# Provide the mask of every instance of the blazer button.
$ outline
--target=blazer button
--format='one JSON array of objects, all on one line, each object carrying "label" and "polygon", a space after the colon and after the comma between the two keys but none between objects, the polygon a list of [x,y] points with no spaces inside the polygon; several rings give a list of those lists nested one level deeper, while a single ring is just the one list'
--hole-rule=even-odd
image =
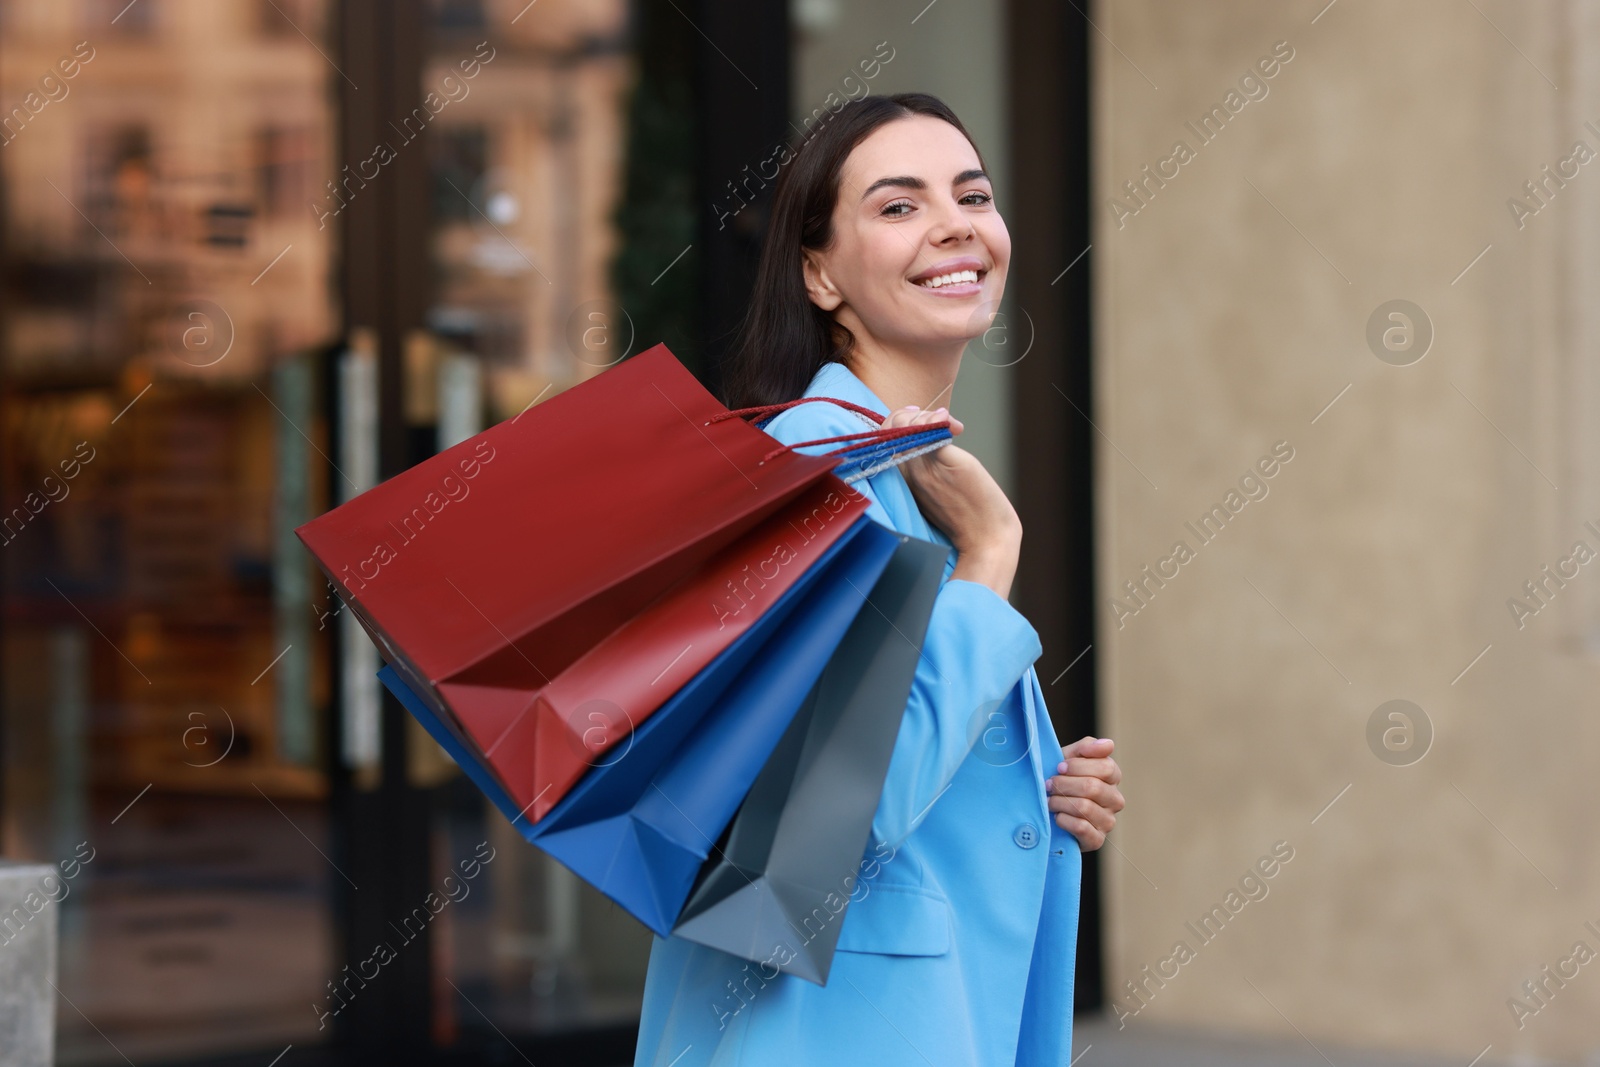
[{"label": "blazer button", "polygon": [[1040,836],[1035,826],[1030,823],[1025,823],[1016,828],[1013,835],[1014,842],[1021,848],[1030,849],[1036,846],[1039,842]]}]

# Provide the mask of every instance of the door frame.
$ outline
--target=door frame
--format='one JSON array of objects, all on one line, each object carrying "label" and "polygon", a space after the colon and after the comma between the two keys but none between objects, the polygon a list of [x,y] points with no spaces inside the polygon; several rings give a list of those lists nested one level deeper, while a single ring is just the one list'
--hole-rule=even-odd
[{"label": "door frame", "polygon": [[[1017,365],[1014,400],[1015,450],[1028,461],[1016,465],[1016,507],[1028,531],[1021,550],[1017,604],[1038,631],[1045,652],[1037,665],[1059,738],[1070,741],[1086,735],[1099,736],[1094,533],[1094,429],[1083,412],[1092,412],[1091,89],[1089,23],[1075,7],[1044,0],[1008,0],[1006,14],[1013,213],[1029,223],[1014,230],[1010,295],[1035,329],[1029,354]],[[1074,1003],[1079,1012],[1096,1011],[1105,1005],[1100,850],[1084,854]]]}]

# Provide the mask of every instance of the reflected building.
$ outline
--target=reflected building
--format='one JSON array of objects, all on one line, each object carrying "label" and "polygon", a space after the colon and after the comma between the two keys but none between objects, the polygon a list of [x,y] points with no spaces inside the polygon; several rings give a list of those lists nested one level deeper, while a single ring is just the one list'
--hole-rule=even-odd
[{"label": "reflected building", "polygon": [[333,246],[302,206],[326,172],[333,121],[322,60],[286,20],[321,35],[322,4],[143,3],[131,6],[3,4],[0,68],[4,121],[4,507],[11,522],[4,548],[4,853],[53,861],[86,841],[95,857],[62,907],[61,991],[57,1056],[63,1064],[116,1058],[107,1039],[131,1055],[166,1057],[312,1037],[316,1024],[304,1004],[332,966],[328,868],[306,842],[326,841],[328,787],[316,745],[327,650],[310,611],[311,573],[281,551],[285,522],[309,510],[319,488],[305,447],[287,446],[286,418],[315,433],[305,351],[328,338],[337,323],[328,280]]},{"label": "reflected building", "polygon": [[[363,188],[338,153],[340,71],[332,6],[321,0],[144,0],[52,5],[0,0],[0,192],[4,209],[0,525],[4,594],[0,854],[56,862],[86,841],[94,856],[62,907],[58,1058],[61,1063],[154,1062],[328,1040],[319,1012],[340,958],[337,783],[361,789],[376,749],[330,748],[340,703],[334,601],[291,531],[347,494],[328,416],[348,347],[336,285],[342,230],[326,205]],[[421,136],[396,133],[394,151],[427,153],[432,182],[430,331],[409,340],[407,422],[432,427],[448,408],[458,437],[566,388],[612,361],[567,344],[573,308],[605,302],[630,74],[626,4],[542,0],[538,7],[440,0],[429,7]],[[629,952],[606,951],[595,901],[474,801],[461,808],[459,776],[436,750],[414,753],[417,778],[436,792],[442,853],[491,836],[502,855],[488,888],[435,931],[434,962],[511,1029],[635,1016],[643,964],[635,935]],[[456,1012],[440,1010],[437,1036],[456,1034]]]}]

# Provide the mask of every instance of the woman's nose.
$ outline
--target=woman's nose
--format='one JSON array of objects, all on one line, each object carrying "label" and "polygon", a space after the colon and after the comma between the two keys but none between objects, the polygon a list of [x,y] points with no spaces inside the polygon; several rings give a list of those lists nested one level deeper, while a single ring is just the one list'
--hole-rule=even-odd
[{"label": "woman's nose", "polygon": [[943,204],[938,208],[935,222],[929,236],[934,243],[943,245],[951,242],[970,239],[976,236],[975,229],[970,220],[955,201],[951,200]]}]

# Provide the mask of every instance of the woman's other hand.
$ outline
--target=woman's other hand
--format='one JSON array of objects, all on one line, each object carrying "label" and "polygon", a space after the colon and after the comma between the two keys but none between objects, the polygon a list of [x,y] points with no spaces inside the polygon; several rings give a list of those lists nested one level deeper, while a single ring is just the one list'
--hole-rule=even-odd
[{"label": "woman's other hand", "polygon": [[[1003,598],[1008,598],[1019,558],[1022,525],[1009,499],[983,465],[970,453],[952,443],[911,459],[899,466],[918,504],[929,521],[947,536],[959,555],[951,578],[973,581],[991,588]],[[953,435],[961,433],[963,426],[943,408],[925,410],[910,406],[890,414],[881,425],[891,427],[940,422],[949,418]]]},{"label": "woman's other hand", "polygon": [[1058,773],[1046,780],[1047,804],[1057,823],[1077,839],[1083,852],[1100,849],[1116,822],[1115,813],[1124,809],[1125,801],[1117,785],[1122,779],[1120,768],[1110,754],[1114,746],[1113,740],[1085,737],[1061,749],[1063,758],[1057,769]]}]

